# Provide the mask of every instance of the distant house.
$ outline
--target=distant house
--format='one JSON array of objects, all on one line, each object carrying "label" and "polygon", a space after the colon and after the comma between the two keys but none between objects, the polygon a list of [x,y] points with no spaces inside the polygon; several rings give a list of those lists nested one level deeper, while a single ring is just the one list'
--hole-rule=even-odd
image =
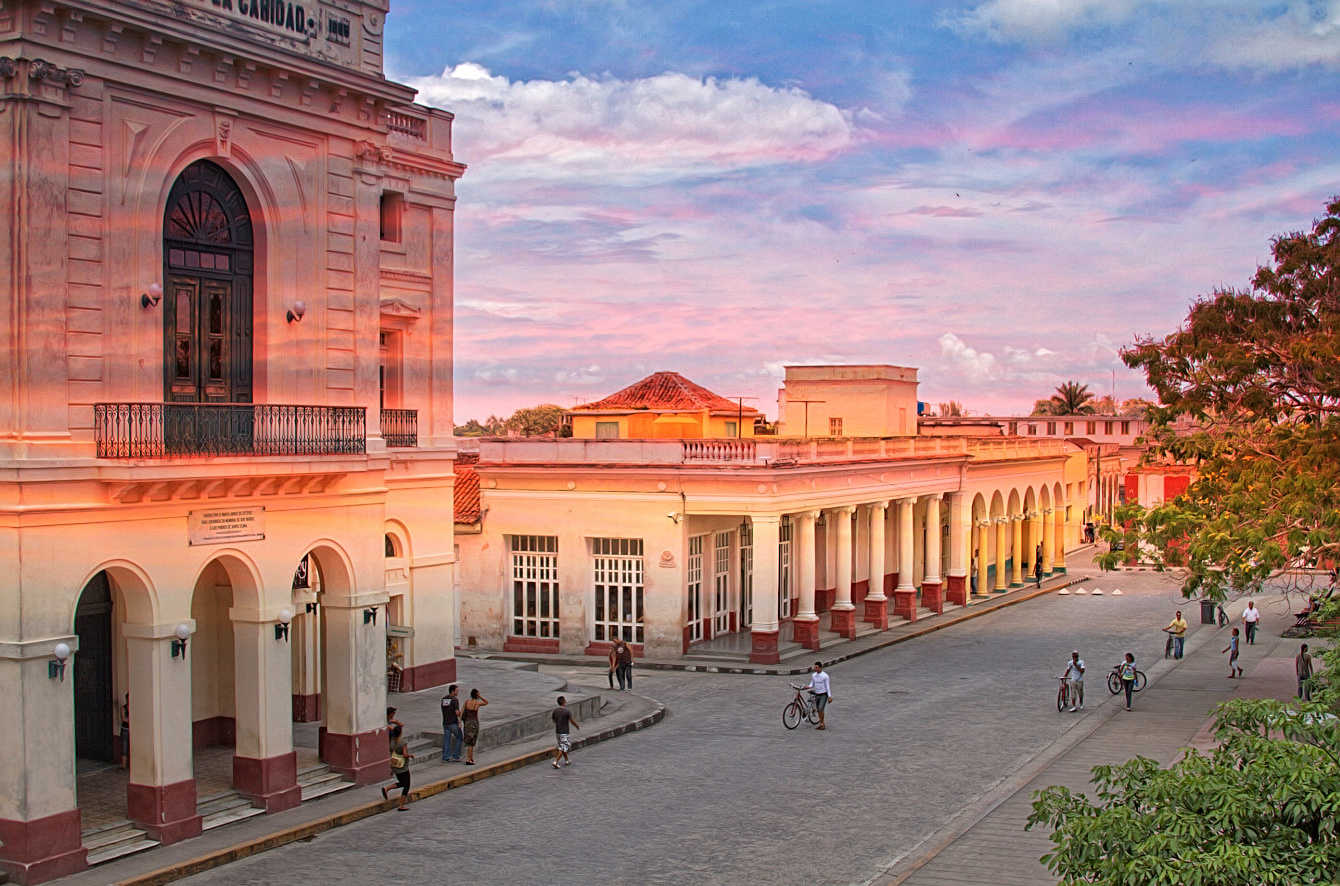
[{"label": "distant house", "polygon": [[753,437],[755,421],[763,416],[756,408],[744,405],[742,400],[730,400],[718,395],[674,372],[657,372],[599,401],[574,407],[565,414],[575,439],[672,439]]}]

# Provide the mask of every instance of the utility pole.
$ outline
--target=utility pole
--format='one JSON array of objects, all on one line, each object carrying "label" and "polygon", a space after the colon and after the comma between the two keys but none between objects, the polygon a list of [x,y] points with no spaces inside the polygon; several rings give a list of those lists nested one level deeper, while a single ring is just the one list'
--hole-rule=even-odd
[{"label": "utility pole", "polygon": [[756,400],[760,398],[755,396],[729,396],[725,399],[733,399],[737,400],[737,418],[736,439],[743,438],[742,427],[742,419],[743,399],[750,399]]}]

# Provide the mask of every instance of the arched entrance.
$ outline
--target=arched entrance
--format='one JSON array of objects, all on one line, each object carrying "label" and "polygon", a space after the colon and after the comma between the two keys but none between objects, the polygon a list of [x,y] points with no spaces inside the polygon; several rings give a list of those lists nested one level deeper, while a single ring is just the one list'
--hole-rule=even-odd
[{"label": "arched entrance", "polygon": [[164,216],[164,398],[169,402],[252,403],[252,285],[254,264],[252,223],[244,196],[228,173],[216,164],[202,159],[188,166],[176,180],[169,195]]},{"label": "arched entrance", "polygon": [[75,616],[74,632],[79,638],[78,650],[73,657],[73,687],[75,703],[76,755],[80,758],[110,763],[120,760],[120,751],[114,739],[118,728],[113,679],[113,603],[110,582],[106,572],[96,573],[81,592]]}]

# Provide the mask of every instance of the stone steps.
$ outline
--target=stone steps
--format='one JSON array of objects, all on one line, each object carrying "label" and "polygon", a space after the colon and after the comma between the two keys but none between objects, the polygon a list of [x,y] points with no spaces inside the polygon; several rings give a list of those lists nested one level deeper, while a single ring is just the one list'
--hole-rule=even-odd
[{"label": "stone steps", "polygon": [[88,831],[83,834],[83,845],[87,851],[87,862],[89,866],[94,866],[159,846],[159,842],[148,838],[146,831],[129,822],[121,822],[101,828]]},{"label": "stone steps", "polygon": [[263,814],[264,810],[255,806],[238,792],[233,790],[206,798],[197,804],[197,811],[202,817],[202,828],[207,831],[237,821]]},{"label": "stone steps", "polygon": [[344,791],[355,787],[354,783],[346,780],[339,773],[332,770],[327,765],[315,765],[299,771],[297,780],[301,791],[301,800],[305,802],[323,796]]}]

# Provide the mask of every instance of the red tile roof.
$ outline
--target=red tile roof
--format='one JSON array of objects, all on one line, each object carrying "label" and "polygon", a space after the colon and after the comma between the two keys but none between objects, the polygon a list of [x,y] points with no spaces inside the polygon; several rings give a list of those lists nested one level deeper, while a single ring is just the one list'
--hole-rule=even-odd
[{"label": "red tile roof", "polygon": [[[582,412],[602,410],[643,409],[652,411],[687,410],[740,411],[739,404],[718,395],[674,372],[658,372],[601,400],[574,407],[570,412]],[[752,407],[744,406],[742,411],[750,413],[758,412]]]},{"label": "red tile roof", "polygon": [[479,523],[481,516],[480,481],[476,468],[479,458],[478,453],[458,453],[453,467],[455,476],[454,503],[454,524],[472,525]]}]

